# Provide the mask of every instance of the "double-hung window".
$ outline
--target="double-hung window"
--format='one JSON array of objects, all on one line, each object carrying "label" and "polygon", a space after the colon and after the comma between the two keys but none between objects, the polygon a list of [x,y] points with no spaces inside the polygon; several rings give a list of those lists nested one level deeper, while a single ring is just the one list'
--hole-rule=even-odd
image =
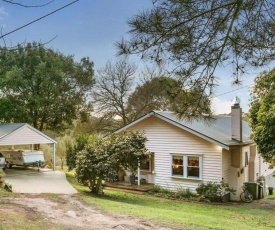
[{"label": "double-hung window", "polygon": [[175,154],[171,154],[172,162],[171,176],[173,177],[177,177],[193,179],[202,179],[202,156],[200,155],[193,155]]},{"label": "double-hung window", "polygon": [[154,154],[152,151],[151,153],[147,155],[146,159],[140,163],[140,167],[141,171],[150,172],[154,171]]}]

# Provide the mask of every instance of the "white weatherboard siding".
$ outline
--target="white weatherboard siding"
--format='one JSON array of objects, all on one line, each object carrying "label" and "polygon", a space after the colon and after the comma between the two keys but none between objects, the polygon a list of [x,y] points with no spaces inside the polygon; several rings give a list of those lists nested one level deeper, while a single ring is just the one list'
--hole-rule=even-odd
[{"label": "white weatherboard siding", "polygon": [[[220,148],[213,144],[168,123],[156,117],[150,117],[132,126],[130,129],[133,130],[145,131],[148,140],[146,144],[148,150],[155,153],[155,179],[154,177],[155,184],[174,190],[180,187],[195,190],[199,183],[207,181],[221,181],[222,177],[222,157]],[[202,155],[202,180],[197,180],[178,178],[173,178],[171,175],[171,154],[185,154]]]},{"label": "white weatherboard siding", "polygon": [[6,136],[0,139],[0,145],[15,145],[34,144],[38,144],[57,143],[45,135],[37,131],[36,131],[27,125],[25,125],[12,132],[12,134]]},{"label": "white weatherboard siding", "polygon": [[222,152],[222,178],[224,178],[224,182],[225,182],[229,184],[231,184],[231,171],[232,173],[231,164],[231,153],[227,150],[223,149]]}]

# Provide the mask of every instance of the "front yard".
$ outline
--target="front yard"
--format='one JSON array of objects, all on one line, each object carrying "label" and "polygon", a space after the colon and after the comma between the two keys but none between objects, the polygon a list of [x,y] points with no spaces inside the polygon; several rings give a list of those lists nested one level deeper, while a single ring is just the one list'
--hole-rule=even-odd
[{"label": "front yard", "polygon": [[235,229],[275,229],[275,195],[267,197],[269,199],[264,199],[247,204],[230,202],[225,204],[215,204],[192,202],[187,202],[176,200],[172,200],[154,197],[147,194],[135,194],[123,191],[109,190],[104,190],[105,196],[93,196],[86,187],[79,185],[71,173],[67,173],[67,178],[80,193],[73,195],[62,195],[46,194],[36,195],[18,194],[8,193],[0,188],[0,229],[18,229],[23,230],[35,229],[54,229],[58,230],[73,229],[147,229]]},{"label": "front yard", "polygon": [[85,202],[93,204],[99,208],[108,212],[115,214],[131,215],[136,217],[153,221],[159,224],[168,226],[177,229],[255,229],[275,229],[275,195],[271,196],[267,199],[258,200],[248,204],[235,202],[217,204],[213,204],[193,202],[187,202],[176,200],[172,200],[159,198],[148,195],[135,194],[121,191],[109,190],[104,190],[104,196],[94,196],[90,195],[89,190],[85,187],[78,185],[70,173],[68,174],[68,179],[80,192],[80,196]]}]

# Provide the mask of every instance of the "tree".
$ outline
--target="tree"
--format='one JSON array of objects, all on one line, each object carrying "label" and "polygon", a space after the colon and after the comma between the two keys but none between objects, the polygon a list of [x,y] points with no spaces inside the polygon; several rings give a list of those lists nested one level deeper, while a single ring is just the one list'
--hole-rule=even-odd
[{"label": "tree", "polygon": [[[129,32],[132,37],[128,40],[123,40],[117,43],[119,51],[119,55],[126,54],[138,54],[141,58],[153,61],[155,63],[160,64],[166,62],[171,65],[172,73],[181,77],[182,85],[183,89],[189,89],[194,87],[201,90],[201,95],[211,96],[216,82],[215,70],[219,67],[234,66],[233,77],[235,84],[240,82],[240,74],[245,73],[249,68],[253,67],[258,68],[269,63],[274,60],[275,54],[275,32],[274,28],[275,22],[274,18],[275,4],[273,0],[198,0],[153,0],[154,8],[149,11],[142,12],[130,19],[128,23],[131,28]],[[180,111],[180,115],[184,115],[189,112],[188,109]],[[191,101],[186,106],[187,109],[195,101]]]},{"label": "tree", "polygon": [[73,142],[73,140],[67,140],[65,144],[66,148],[66,160],[68,168],[68,172],[76,167],[76,163],[77,155],[83,150],[84,150],[87,145],[92,142],[92,140],[90,136],[86,134],[78,134]]},{"label": "tree", "polygon": [[126,125],[129,121],[127,117],[127,110],[126,112],[127,104],[127,100],[130,92],[131,92],[134,80],[134,75],[136,71],[136,66],[130,63],[125,59],[121,59],[123,60],[118,60],[115,64],[108,62],[104,68],[98,72],[94,93],[93,95],[96,108],[99,113],[108,114],[113,118],[116,116],[121,117],[123,125]]},{"label": "tree", "polygon": [[91,144],[86,146],[86,147],[77,157],[76,166],[76,177],[78,181],[84,184],[88,184],[89,187],[92,192],[97,194],[102,192],[102,181],[114,181],[120,168],[129,169],[133,171],[137,170],[138,164],[139,161],[143,161],[146,157],[145,153],[147,151],[145,147],[146,138],[143,133],[135,132],[125,132],[120,134],[113,134],[105,138],[95,138]]},{"label": "tree", "polygon": [[249,112],[249,122],[252,129],[252,138],[255,142],[261,155],[265,161],[270,162],[275,162],[275,147],[274,143],[275,135],[275,84],[274,86],[275,78],[275,68],[269,72],[264,72],[258,76],[255,80],[255,84],[252,93],[252,99],[251,106]]},{"label": "tree", "polygon": [[[187,104],[190,103],[191,104],[188,109],[189,113],[186,113],[186,115],[200,118],[202,114],[211,114],[210,104],[210,100],[204,96],[201,99],[201,93],[200,89],[194,88],[191,90],[186,90],[182,88],[180,82],[175,79],[168,77],[160,76],[162,77],[154,77],[150,79],[145,81],[142,85],[139,85],[136,89],[130,96],[128,100],[128,110],[130,114],[128,116],[130,120],[134,120],[143,115],[153,110],[162,110],[175,111],[179,113],[183,113],[182,109],[186,109]],[[200,100],[200,103],[198,107],[197,101]]]},{"label": "tree", "polygon": [[24,47],[20,45],[14,50],[9,50],[4,48],[0,50],[0,88],[1,92],[0,99],[0,109],[1,111],[0,118],[2,122],[23,122],[30,123],[36,128],[42,131],[44,129],[61,130],[71,123],[78,115],[89,114],[91,110],[91,106],[87,103],[86,99],[94,83],[93,72],[93,64],[88,58],[84,58],[78,63],[74,61],[72,56],[65,56],[60,53],[50,49],[47,49],[42,45],[38,43],[29,43]]}]

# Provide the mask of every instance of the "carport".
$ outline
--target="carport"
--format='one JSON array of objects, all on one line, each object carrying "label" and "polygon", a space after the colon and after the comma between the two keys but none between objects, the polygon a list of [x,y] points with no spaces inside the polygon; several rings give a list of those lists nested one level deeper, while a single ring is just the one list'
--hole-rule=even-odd
[{"label": "carport", "polygon": [[56,144],[57,142],[48,136],[26,123],[3,123],[5,124],[0,124],[0,146],[4,146],[25,145],[30,145],[32,150],[34,145],[39,144],[52,144],[52,156],[53,170],[55,170],[56,164]]}]

